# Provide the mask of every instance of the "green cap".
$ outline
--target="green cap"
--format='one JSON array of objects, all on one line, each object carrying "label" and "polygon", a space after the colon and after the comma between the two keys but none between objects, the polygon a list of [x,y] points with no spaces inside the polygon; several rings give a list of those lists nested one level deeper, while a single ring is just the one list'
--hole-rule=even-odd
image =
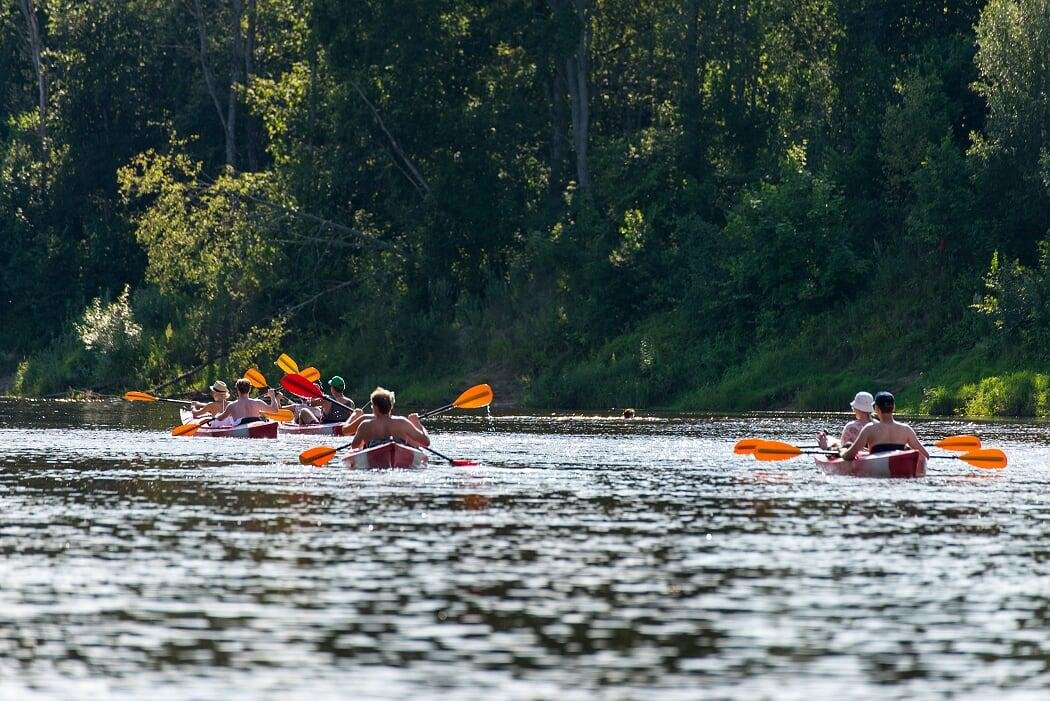
[{"label": "green cap", "polygon": [[341,376],[334,376],[328,381],[329,387],[333,387],[337,388],[341,390],[345,389],[345,382]]}]

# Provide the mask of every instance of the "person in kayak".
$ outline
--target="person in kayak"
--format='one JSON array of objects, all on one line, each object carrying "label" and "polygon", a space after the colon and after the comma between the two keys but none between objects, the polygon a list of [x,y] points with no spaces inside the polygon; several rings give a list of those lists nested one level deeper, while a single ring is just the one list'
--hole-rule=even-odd
[{"label": "person in kayak", "polygon": [[878,421],[870,423],[863,428],[852,445],[840,452],[840,456],[845,460],[851,460],[861,449],[866,449],[872,454],[897,450],[915,449],[924,459],[929,457],[929,453],[923,446],[912,428],[906,424],[900,423],[894,420],[895,400],[892,394],[883,390],[874,396],[874,408]]},{"label": "person in kayak", "polygon": [[200,418],[207,415],[212,416],[219,414],[226,409],[229,403],[229,391],[226,383],[221,380],[218,380],[209,387],[213,401],[207,403],[199,402],[192,402],[191,405],[192,414],[194,418]]},{"label": "person in kayak", "polygon": [[817,438],[818,445],[824,450],[836,450],[850,445],[856,440],[862,429],[872,421],[872,414],[874,407],[874,399],[870,392],[861,391],[857,393],[850,405],[854,412],[856,418],[845,426],[839,439],[828,438],[826,432],[820,431]]},{"label": "person in kayak", "polygon": [[252,386],[249,380],[241,377],[235,384],[238,395],[238,399],[230,404],[225,410],[215,416],[213,425],[227,420],[233,425],[237,425],[262,420],[261,411],[274,411],[280,408],[280,402],[274,390],[270,388],[265,395],[269,401],[250,398]]},{"label": "person in kayak", "polygon": [[300,409],[299,424],[328,423],[343,423],[349,421],[355,408],[354,402],[344,394],[345,382],[341,376],[335,375],[328,381],[331,396],[340,404],[322,398],[309,401],[309,405]]},{"label": "person in kayak", "polygon": [[394,393],[381,387],[377,387],[370,396],[374,414],[360,422],[352,439],[353,448],[370,447],[392,440],[416,447],[426,447],[430,445],[430,439],[417,414],[413,413],[405,417],[392,415],[394,403]]}]

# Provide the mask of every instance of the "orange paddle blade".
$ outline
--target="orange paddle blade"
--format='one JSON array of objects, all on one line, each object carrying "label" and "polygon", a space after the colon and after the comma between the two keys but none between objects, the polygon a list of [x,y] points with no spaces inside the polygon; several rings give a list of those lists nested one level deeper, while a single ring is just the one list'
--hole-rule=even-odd
[{"label": "orange paddle blade", "polygon": [[453,402],[453,406],[457,408],[473,409],[488,406],[491,402],[493,398],[493,392],[491,388],[488,384],[479,384],[465,391]]},{"label": "orange paddle blade", "polygon": [[299,460],[301,464],[306,465],[322,466],[332,459],[336,453],[336,449],[331,447],[322,445],[306,450],[299,455]]},{"label": "orange paddle blade", "polygon": [[760,439],[754,438],[746,438],[737,442],[734,447],[734,454],[754,454],[758,446],[764,442]]},{"label": "orange paddle blade", "polygon": [[317,382],[321,376],[320,372],[317,368],[313,367],[309,367],[304,369],[299,373],[311,382]]},{"label": "orange paddle blade", "polygon": [[996,449],[982,449],[968,452],[956,457],[971,465],[983,469],[1002,469],[1006,467],[1007,463],[1007,457],[1003,451]]},{"label": "orange paddle blade", "polygon": [[157,401],[157,397],[148,393],[140,391],[129,391],[124,394],[124,399],[128,401],[146,401],[148,402]]},{"label": "orange paddle blade", "polygon": [[772,441],[760,441],[754,452],[755,457],[761,461],[774,461],[788,459],[802,454],[802,450],[798,447],[787,443]]},{"label": "orange paddle blade", "polygon": [[173,436],[193,436],[200,428],[200,423],[186,423],[188,424],[183,424],[172,429],[171,434]]},{"label": "orange paddle blade", "polygon": [[265,389],[268,385],[266,378],[255,368],[247,370],[244,374],[244,378],[249,380],[253,387],[257,389]]},{"label": "orange paddle blade", "polygon": [[287,374],[294,374],[300,372],[297,364],[291,357],[286,354],[281,354],[275,362],[274,364]]},{"label": "orange paddle blade", "polygon": [[282,409],[274,411],[261,411],[260,414],[265,417],[275,421],[284,422],[292,421],[294,418],[294,413],[288,409]]},{"label": "orange paddle blade", "polygon": [[981,447],[981,441],[979,437],[974,435],[958,435],[947,437],[935,443],[936,447],[946,450],[953,451],[979,450]]}]

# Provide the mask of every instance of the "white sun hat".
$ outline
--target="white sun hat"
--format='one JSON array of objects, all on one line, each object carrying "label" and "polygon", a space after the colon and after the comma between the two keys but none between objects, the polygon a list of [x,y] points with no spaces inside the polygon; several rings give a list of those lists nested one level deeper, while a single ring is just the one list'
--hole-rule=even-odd
[{"label": "white sun hat", "polygon": [[854,409],[860,411],[869,413],[873,412],[874,406],[874,399],[871,393],[862,391],[857,393],[850,405]]}]

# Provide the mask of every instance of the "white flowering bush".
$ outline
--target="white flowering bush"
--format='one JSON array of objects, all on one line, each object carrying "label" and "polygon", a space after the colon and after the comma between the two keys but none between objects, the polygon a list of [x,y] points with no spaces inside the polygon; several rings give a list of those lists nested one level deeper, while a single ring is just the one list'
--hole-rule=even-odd
[{"label": "white flowering bush", "polygon": [[73,325],[85,349],[108,357],[136,347],[142,332],[142,327],[135,320],[130,301],[130,286],[126,285],[120,296],[111,304],[103,304],[101,298],[95,298],[84,311],[81,322]]}]

